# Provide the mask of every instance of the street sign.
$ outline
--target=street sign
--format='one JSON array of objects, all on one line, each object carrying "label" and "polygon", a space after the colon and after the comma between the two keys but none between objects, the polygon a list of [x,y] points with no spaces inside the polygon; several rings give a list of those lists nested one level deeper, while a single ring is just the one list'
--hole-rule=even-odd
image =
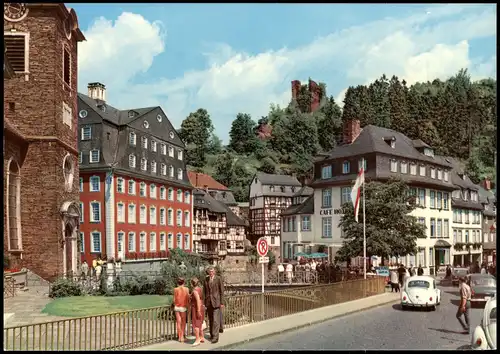
[{"label": "street sign", "polygon": [[269,257],[259,257],[259,263],[264,263],[262,264],[266,263],[269,263]]},{"label": "street sign", "polygon": [[268,244],[266,239],[264,238],[259,238],[257,242],[257,252],[259,256],[264,257],[267,255],[268,251]]}]

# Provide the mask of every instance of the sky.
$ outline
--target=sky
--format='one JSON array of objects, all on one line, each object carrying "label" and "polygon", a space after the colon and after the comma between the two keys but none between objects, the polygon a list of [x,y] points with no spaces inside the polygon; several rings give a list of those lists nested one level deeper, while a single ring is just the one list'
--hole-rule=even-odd
[{"label": "sky", "polygon": [[203,107],[210,113],[217,134],[226,144],[231,123],[239,112],[251,114],[255,121],[267,115],[271,103],[285,105],[291,100],[291,80],[324,82],[330,95],[341,105],[348,87],[368,83],[384,74],[389,77],[395,75],[411,84],[437,78],[446,79],[466,67],[474,80],[496,76],[496,4],[453,5],[339,4],[95,4],[66,4],[76,10],[80,27],[86,38],[78,47],[79,92],[86,93],[88,82],[100,82],[106,85],[107,103],[120,109],[160,106],[177,129],[190,112]]}]

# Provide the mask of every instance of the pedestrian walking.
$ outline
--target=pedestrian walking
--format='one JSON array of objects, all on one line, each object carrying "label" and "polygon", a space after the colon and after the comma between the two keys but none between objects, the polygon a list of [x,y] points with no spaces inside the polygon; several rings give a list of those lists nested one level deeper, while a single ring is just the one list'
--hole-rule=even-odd
[{"label": "pedestrian walking", "polygon": [[224,295],[224,286],[221,278],[215,274],[215,269],[211,266],[208,271],[209,275],[206,280],[204,286],[204,294],[205,298],[204,300],[208,315],[211,341],[214,344],[219,341],[219,335],[221,328],[221,309],[225,307],[223,303]]},{"label": "pedestrian walking", "polygon": [[285,269],[282,263],[281,262],[278,266],[278,283],[281,283],[284,279],[284,273]]},{"label": "pedestrian walking", "polygon": [[[471,295],[472,293],[470,286],[466,282],[465,277],[459,277],[459,281],[460,303],[456,315],[457,319],[464,330],[464,334],[470,334],[470,328],[469,315]],[[462,319],[462,315],[465,317],[465,323]]]},{"label": "pedestrian walking", "polygon": [[420,276],[422,276],[424,273],[424,271],[421,265],[419,264],[417,271],[417,275]]},{"label": "pedestrian walking", "polygon": [[399,292],[400,290],[399,280],[398,275],[395,270],[391,270],[390,273],[391,292]]},{"label": "pedestrian walking", "polygon": [[290,285],[292,282],[293,274],[293,266],[291,263],[287,264],[286,269],[286,270],[288,282]]},{"label": "pedestrian walking", "polygon": [[405,268],[403,264],[400,264],[399,268],[398,269],[398,277],[399,283],[401,287],[403,286],[404,276],[406,272]]}]

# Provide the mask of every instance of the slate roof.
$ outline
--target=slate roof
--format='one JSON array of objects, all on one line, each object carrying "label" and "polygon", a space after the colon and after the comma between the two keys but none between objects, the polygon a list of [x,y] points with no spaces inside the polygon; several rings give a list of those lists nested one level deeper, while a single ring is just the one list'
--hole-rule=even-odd
[{"label": "slate roof", "polygon": [[230,210],[228,206],[212,197],[211,195],[203,190],[199,189],[195,189],[193,192],[194,200],[194,208],[206,209],[214,213],[225,213],[227,220],[227,226],[246,226],[245,222]]},{"label": "slate roof", "polygon": [[314,193],[314,189],[308,186],[303,186],[300,190],[293,195],[293,197],[305,196],[309,196],[313,194]]},{"label": "slate roof", "polygon": [[314,195],[310,195],[303,203],[297,205],[293,205],[289,207],[280,214],[282,215],[287,215],[308,214],[314,214]]},{"label": "slate roof", "polygon": [[269,174],[262,172],[257,172],[256,177],[261,183],[263,185],[267,185],[290,186],[301,186],[300,182],[298,181],[296,177],[291,176],[287,175]]},{"label": "slate roof", "polygon": [[[334,159],[343,158],[376,152],[429,163],[440,165],[447,167],[451,167],[450,163],[438,157],[426,156],[418,150],[423,145],[418,141],[414,141],[403,134],[394,130],[371,125],[367,125],[361,131],[357,139],[351,144],[340,145],[331,151],[326,159]],[[396,147],[392,148],[385,140],[389,137],[396,139]]]},{"label": "slate roof", "polygon": [[229,191],[210,190],[210,193],[213,193],[213,197],[218,201],[227,205],[233,206],[237,206],[238,204],[236,201],[232,192],[228,190]]},{"label": "slate roof", "polygon": [[488,209],[484,209],[483,213],[484,213],[485,216],[495,217],[496,213],[493,211],[493,207],[496,202],[496,198],[493,192],[488,190],[487,190],[481,186],[478,186],[478,189],[480,201],[483,205],[489,205]]},{"label": "slate roof", "polygon": [[483,210],[483,206],[481,203],[477,203],[469,201],[466,201],[460,198],[455,198],[451,197],[451,203],[452,207],[462,208],[478,210]]},{"label": "slate roof", "polygon": [[474,191],[478,191],[479,187],[473,183],[465,173],[464,168],[460,162],[456,159],[451,157],[442,157],[452,165],[451,180],[453,184],[461,188],[470,189]]},{"label": "slate roof", "polygon": [[227,187],[217,181],[211,176],[203,173],[199,173],[192,171],[188,171],[188,176],[191,183],[194,187],[199,188],[207,188],[212,190],[216,190],[227,191],[228,189]]}]

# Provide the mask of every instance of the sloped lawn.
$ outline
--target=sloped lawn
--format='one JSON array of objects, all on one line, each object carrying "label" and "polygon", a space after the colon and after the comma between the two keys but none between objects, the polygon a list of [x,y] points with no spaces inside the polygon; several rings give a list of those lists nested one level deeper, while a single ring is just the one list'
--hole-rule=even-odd
[{"label": "sloped lawn", "polygon": [[76,317],[81,317],[109,313],[132,310],[151,307],[162,306],[169,306],[173,298],[169,295],[165,296],[155,295],[138,295],[136,296],[118,296],[114,297],[98,296],[85,296],[58,298],[52,301],[46,305],[42,312],[53,316]]}]

